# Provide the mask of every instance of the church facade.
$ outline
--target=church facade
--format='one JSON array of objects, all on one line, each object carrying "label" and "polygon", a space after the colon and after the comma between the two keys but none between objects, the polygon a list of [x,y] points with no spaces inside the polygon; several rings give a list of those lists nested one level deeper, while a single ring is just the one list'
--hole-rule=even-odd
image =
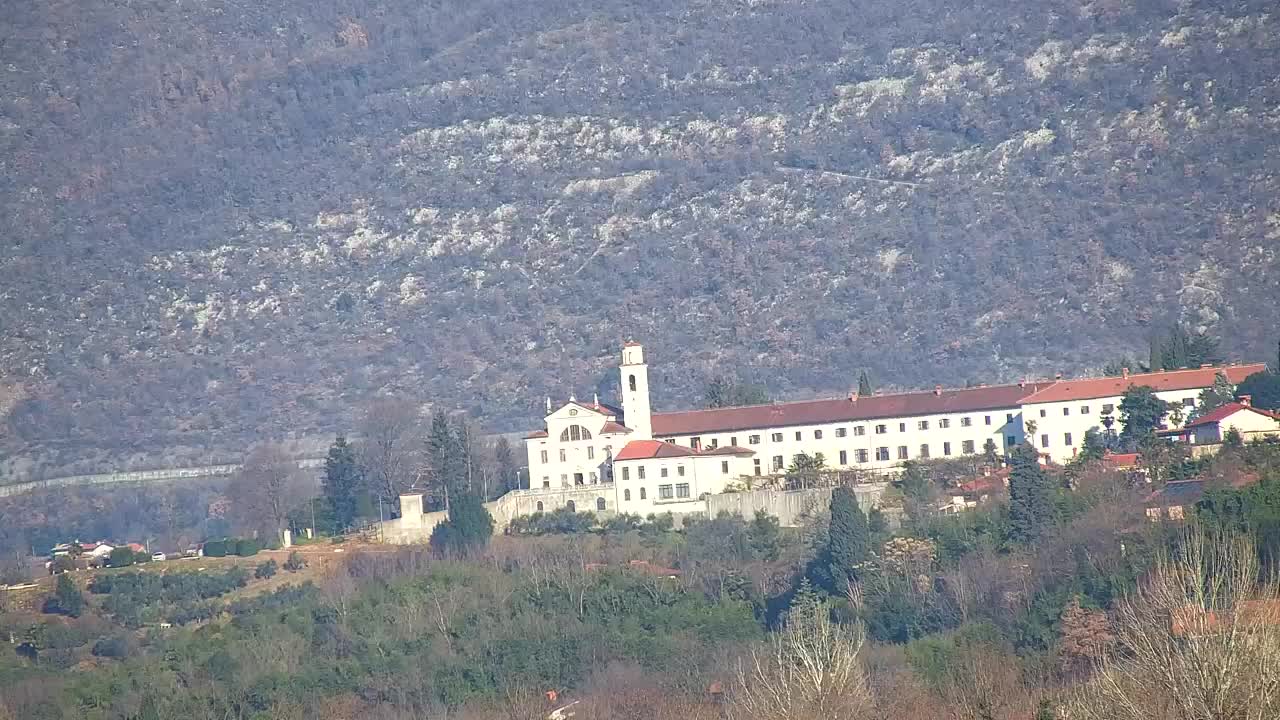
[{"label": "church facade", "polygon": [[548,404],[544,428],[526,437],[530,494],[545,493],[549,501],[536,507],[550,511],[564,505],[553,498],[574,496],[592,498],[586,505],[574,501],[573,509],[640,514],[697,512],[705,508],[704,495],[722,493],[733,484],[783,472],[797,454],[822,455],[828,468],[892,474],[906,462],[983,454],[989,446],[1002,455],[1029,437],[1048,460],[1067,461],[1081,449],[1087,429],[1102,429],[1102,418],[1117,412],[1121,394],[1130,386],[1154,386],[1162,399],[1187,405],[1222,372],[1234,385],[1266,365],[1236,365],[1082,380],[1057,380],[891,394],[835,398],[739,407],[660,413],[652,412],[647,364],[643,346],[630,341],[623,346],[619,372],[621,407],[571,398],[557,409]]}]

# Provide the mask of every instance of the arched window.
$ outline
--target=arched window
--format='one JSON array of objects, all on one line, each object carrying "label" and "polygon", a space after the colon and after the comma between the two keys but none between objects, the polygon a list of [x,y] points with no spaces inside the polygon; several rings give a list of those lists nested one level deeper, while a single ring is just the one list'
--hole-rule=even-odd
[{"label": "arched window", "polygon": [[636,376],[633,374],[629,376],[629,389],[633,392],[637,390],[637,385]]},{"label": "arched window", "polygon": [[646,489],[642,487],[642,488],[639,489],[639,499],[643,500],[646,499]]},{"label": "arched window", "polygon": [[539,512],[543,512],[544,510],[544,506],[542,501],[538,501],[536,504],[536,511]]},{"label": "arched window", "polygon": [[568,511],[572,513],[572,512],[576,512],[576,504],[574,500],[568,501],[566,506]]},{"label": "arched window", "polygon": [[624,492],[624,501],[628,501],[628,503],[631,499],[631,493],[630,489],[625,489]]},{"label": "arched window", "polygon": [[592,434],[585,428],[576,424],[570,426],[563,431],[560,436],[560,441],[564,442],[592,439]]},{"label": "arched window", "polygon": [[606,511],[606,503],[605,499],[601,497],[602,498],[597,498],[596,503],[596,511]]}]

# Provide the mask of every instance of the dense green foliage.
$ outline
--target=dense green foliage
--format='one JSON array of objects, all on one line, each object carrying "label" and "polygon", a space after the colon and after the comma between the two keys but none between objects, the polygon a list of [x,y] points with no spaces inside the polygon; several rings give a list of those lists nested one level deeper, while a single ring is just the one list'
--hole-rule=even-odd
[{"label": "dense green foliage", "polygon": [[356,461],[354,450],[343,436],[338,436],[330,448],[326,458],[322,483],[322,492],[332,513],[336,526],[340,529],[345,529],[350,527],[356,515],[358,489],[361,482],[359,466]]},{"label": "dense green foliage", "polygon": [[817,579],[818,583],[833,593],[843,592],[849,581],[858,579],[859,567],[866,559],[870,550],[870,533],[867,518],[858,503],[852,489],[845,487],[838,487],[833,490],[830,505],[830,520],[826,547],[819,556]]},{"label": "dense green foliage", "polygon": [[729,379],[722,376],[716,376],[708,385],[704,393],[704,405],[708,408],[716,408],[764,404],[770,401],[767,390],[763,386]]},{"label": "dense green foliage", "polygon": [[1275,411],[1280,411],[1280,366],[1268,372],[1260,372],[1250,376],[1236,387],[1236,397],[1248,395],[1253,405],[1260,408]]},{"label": "dense green foliage", "polygon": [[81,591],[68,574],[60,574],[56,581],[54,594],[44,603],[43,612],[50,613],[63,614],[74,618],[80,616],[84,608],[84,600]]},{"label": "dense green foliage", "polygon": [[1120,418],[1123,428],[1120,434],[1120,440],[1135,446],[1141,442],[1145,442],[1161,425],[1170,408],[1170,404],[1158,398],[1150,386],[1139,386],[1126,389],[1119,406]]},{"label": "dense green foliage", "polygon": [[1055,484],[1041,465],[1038,452],[1028,443],[1023,443],[1010,452],[1009,499],[1010,528],[1012,539],[1021,542],[1030,542],[1037,538],[1052,525],[1054,518]]},{"label": "dense green foliage", "polygon": [[234,590],[245,586],[251,573],[239,566],[220,574],[194,571],[161,573],[149,572],[134,572],[98,574],[89,585],[90,594],[104,596],[100,606],[125,626],[133,628],[162,621],[179,624],[208,619],[217,614],[218,606],[213,600]]},{"label": "dense green foliage", "polygon": [[487,545],[494,532],[494,521],[487,509],[485,509],[479,497],[469,492],[463,492],[453,496],[448,513],[448,518],[434,528],[430,538],[430,545],[442,553],[464,553],[479,549]]}]

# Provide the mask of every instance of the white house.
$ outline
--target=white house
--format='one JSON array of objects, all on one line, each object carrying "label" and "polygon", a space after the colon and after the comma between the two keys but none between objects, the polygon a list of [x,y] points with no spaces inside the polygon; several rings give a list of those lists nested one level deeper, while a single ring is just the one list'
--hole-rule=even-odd
[{"label": "white house", "polygon": [[1143,386],[1151,387],[1159,399],[1182,406],[1185,418],[1190,415],[1202,391],[1212,386],[1217,373],[1223,373],[1232,385],[1237,385],[1250,375],[1266,370],[1265,364],[1251,364],[1134,374],[1124,371],[1121,376],[1111,377],[1058,380],[1027,396],[1020,405],[1024,429],[1038,450],[1056,462],[1070,461],[1083,447],[1085,433],[1090,430],[1105,431],[1108,421],[1115,432],[1122,430],[1119,407],[1124,394],[1131,388]]},{"label": "white house", "polygon": [[1239,401],[1225,404],[1186,424],[1180,436],[1184,441],[1199,445],[1211,445],[1223,442],[1225,435],[1234,429],[1246,441],[1259,438],[1280,437],[1280,414],[1253,407],[1249,396],[1242,396]]}]

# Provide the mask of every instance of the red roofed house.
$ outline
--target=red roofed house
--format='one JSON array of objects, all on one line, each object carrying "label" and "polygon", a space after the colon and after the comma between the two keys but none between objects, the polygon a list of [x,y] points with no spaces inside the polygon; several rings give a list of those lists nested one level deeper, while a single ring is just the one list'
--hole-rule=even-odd
[{"label": "red roofed house", "polygon": [[1238,402],[1228,403],[1186,423],[1179,434],[1181,440],[1198,445],[1215,445],[1223,442],[1224,436],[1234,428],[1245,442],[1255,438],[1280,437],[1280,414],[1253,407],[1249,396],[1242,396]]},{"label": "red roofed house", "polygon": [[1083,446],[1085,433],[1092,429],[1101,432],[1107,427],[1104,418],[1110,418],[1116,432],[1120,431],[1119,405],[1125,392],[1132,387],[1149,386],[1159,399],[1183,406],[1185,417],[1195,406],[1201,391],[1212,386],[1217,374],[1221,373],[1235,386],[1252,374],[1266,370],[1265,364],[1253,364],[1131,374],[1126,371],[1120,376],[1113,377],[1059,380],[1050,384],[1025,398],[1021,407],[1024,426],[1035,424],[1032,441],[1036,448],[1056,462],[1069,461]]}]

